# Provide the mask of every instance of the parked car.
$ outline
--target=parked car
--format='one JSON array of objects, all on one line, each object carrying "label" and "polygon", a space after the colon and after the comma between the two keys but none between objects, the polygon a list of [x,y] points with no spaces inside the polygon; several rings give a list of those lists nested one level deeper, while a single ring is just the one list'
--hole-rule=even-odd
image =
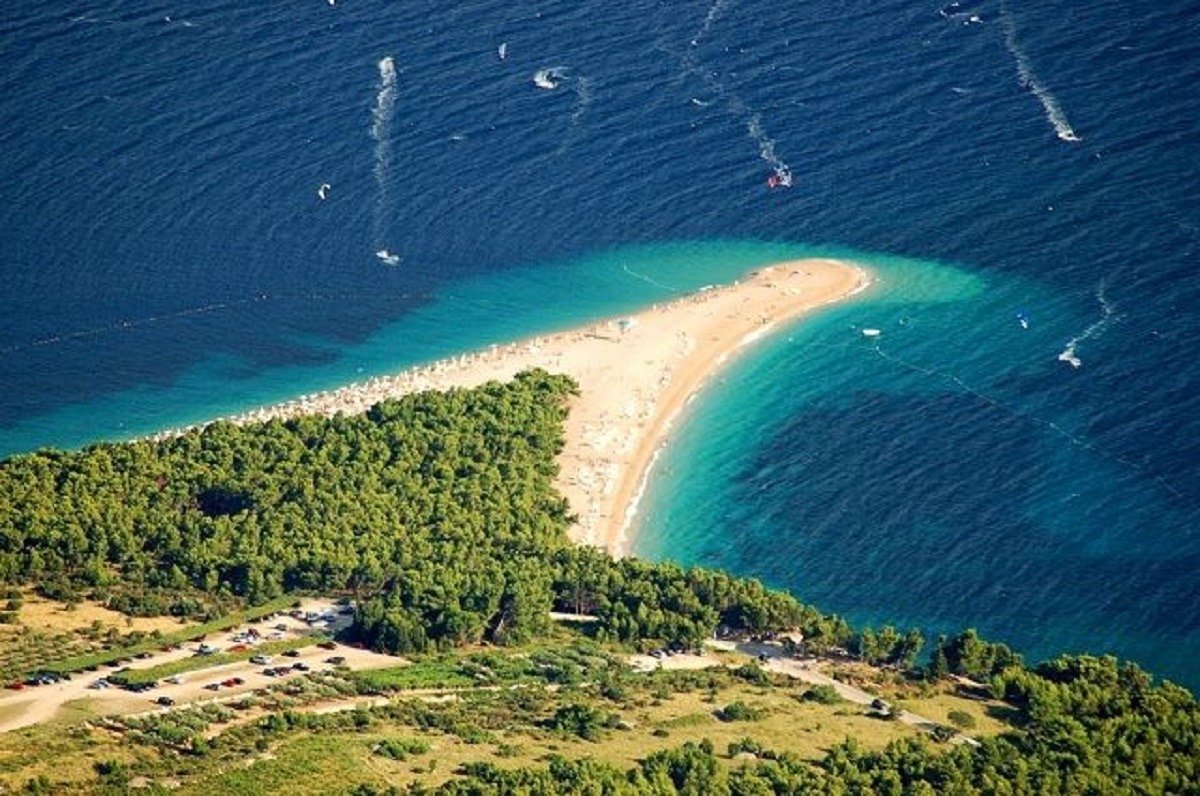
[{"label": "parked car", "polygon": [[336,666],[344,665],[346,659],[342,656],[333,656],[325,660],[326,663]]},{"label": "parked car", "polygon": [[167,678],[166,681],[169,683],[177,685],[184,683],[184,678],[180,675],[177,674]]},{"label": "parked car", "polygon": [[159,696],[155,701],[155,703],[164,706],[172,706],[175,704],[175,700],[170,697],[166,696]]},{"label": "parked car", "polygon": [[301,654],[299,649],[290,649],[283,652],[282,655],[286,657],[297,657]]},{"label": "parked car", "polygon": [[260,654],[250,657],[250,663],[258,665],[263,665],[271,663],[271,656]]},{"label": "parked car", "polygon": [[12,690],[22,690],[26,688],[26,684],[20,681],[15,681],[10,683],[7,687]]},{"label": "parked car", "polygon": [[101,678],[88,685],[88,688],[92,690],[102,690],[110,687],[110,683],[105,679]]},{"label": "parked car", "polygon": [[291,668],[296,671],[307,672],[312,668],[306,663],[302,661],[293,664]]},{"label": "parked car", "polygon": [[58,674],[51,672],[35,672],[25,679],[25,684],[29,686],[38,686],[54,684],[59,682],[61,678]]},{"label": "parked car", "polygon": [[317,646],[322,649],[329,650],[333,650],[337,648],[336,642],[329,640],[319,642]]},{"label": "parked car", "polygon": [[214,682],[205,685],[204,688],[208,690],[217,691],[222,687],[222,684],[218,682]]}]

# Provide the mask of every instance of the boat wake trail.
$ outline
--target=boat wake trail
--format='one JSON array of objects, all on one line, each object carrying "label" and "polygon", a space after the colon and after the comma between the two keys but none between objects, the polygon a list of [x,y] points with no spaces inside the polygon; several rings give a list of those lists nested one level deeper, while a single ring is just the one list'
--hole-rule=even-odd
[{"label": "boat wake trail", "polygon": [[[682,61],[685,76],[697,77],[704,82],[712,95],[723,100],[727,111],[745,125],[749,136],[757,144],[760,158],[770,166],[774,173],[767,182],[772,187],[792,187],[793,175],[790,166],[776,153],[776,142],[765,132],[761,119],[761,115],[748,106],[735,92],[728,91],[715,72],[705,68],[699,58],[700,45],[710,33],[715,22],[728,8],[730,0],[716,0],[710,7],[702,25],[690,39],[690,46],[685,50]],[[699,108],[707,107],[710,103],[693,96],[690,103]]]},{"label": "boat wake trail", "polygon": [[1035,74],[1027,56],[1017,41],[1015,24],[1002,1],[1000,15],[1006,47],[1015,60],[1020,84],[1027,89],[1041,102],[1048,120],[1054,128],[1058,139],[1068,142],[1078,142],[1082,140],[1072,127],[1057,99]]},{"label": "boat wake trail", "polygon": [[1057,358],[1075,368],[1079,368],[1083,363],[1077,355],[1077,346],[1086,341],[1100,336],[1117,316],[1115,306],[1108,299],[1105,293],[1105,284],[1102,280],[1097,287],[1095,295],[1102,311],[1101,317],[1090,325],[1081,333],[1071,338]]},{"label": "boat wake trail", "polygon": [[774,178],[771,182],[772,187],[791,187],[793,183],[792,173],[789,166],[775,154],[775,142],[763,131],[758,114],[752,114],[747,122],[747,129],[749,134],[759,146],[759,153],[761,158],[770,165],[774,172]]},{"label": "boat wake trail", "polygon": [[574,83],[576,94],[576,102],[570,120],[572,126],[577,125],[587,110],[592,101],[591,80],[587,77],[580,77]]},{"label": "boat wake trail", "polygon": [[389,133],[395,105],[397,76],[394,60],[390,55],[378,61],[379,80],[372,118],[372,137],[375,142],[375,160],[374,171],[377,185],[381,191],[386,189],[390,157],[389,140]]},{"label": "boat wake trail", "polygon": [[691,40],[691,46],[698,46],[699,43],[710,31],[717,18],[723,13],[728,4],[728,0],[715,0],[710,7],[703,24],[701,28]]},{"label": "boat wake trail", "polygon": [[375,242],[381,251],[386,251],[382,240],[388,206],[387,195],[390,167],[390,134],[397,90],[397,73],[393,57],[387,55],[377,63],[379,76],[375,103],[372,114],[371,134],[374,141],[374,171],[377,193],[374,224]]}]

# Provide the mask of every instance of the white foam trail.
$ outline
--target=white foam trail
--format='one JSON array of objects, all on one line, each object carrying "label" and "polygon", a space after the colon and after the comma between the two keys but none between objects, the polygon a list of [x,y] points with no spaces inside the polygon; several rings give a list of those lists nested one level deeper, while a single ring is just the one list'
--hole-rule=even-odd
[{"label": "white foam trail", "polygon": [[771,184],[781,187],[791,187],[793,183],[793,177],[789,166],[775,153],[775,142],[766,134],[761,125],[759,114],[752,114],[747,122],[747,129],[750,136],[758,145],[760,157],[771,166],[775,173],[776,180]]},{"label": "white foam trail", "polygon": [[507,42],[501,42],[497,48],[497,52],[498,58],[502,61],[506,59],[507,55],[507,49],[508,45]]},{"label": "white foam trail", "polygon": [[592,100],[591,87],[591,80],[586,77],[582,77],[574,82],[576,93],[576,103],[570,119],[572,126],[577,125],[589,106]]},{"label": "white foam trail", "polygon": [[[774,173],[767,183],[772,187],[791,187],[794,182],[793,174],[788,164],[777,154],[775,141],[765,133],[759,114],[752,111],[736,93],[728,92],[715,73],[703,68],[697,55],[698,45],[711,31],[715,22],[730,4],[730,0],[714,0],[701,27],[691,38],[690,45],[681,58],[685,74],[701,78],[714,96],[724,101],[730,114],[745,123],[749,135],[758,146],[760,156],[772,169]],[[691,104],[699,108],[706,107],[710,103],[697,97],[691,97]]]},{"label": "white foam trail", "polygon": [[1092,323],[1080,334],[1070,339],[1056,359],[1070,364],[1073,368],[1079,368],[1083,363],[1077,355],[1077,346],[1086,341],[1100,336],[1116,316],[1116,307],[1108,299],[1105,293],[1106,285],[1102,280],[1098,285],[1095,294],[1102,311],[1101,318]]},{"label": "white foam trail", "polygon": [[376,242],[378,245],[383,234],[384,222],[387,211],[387,190],[390,168],[390,132],[396,99],[397,87],[397,74],[393,56],[386,56],[377,63],[379,76],[375,104],[373,109],[371,134],[375,143],[374,152],[374,173],[377,189],[374,224]]},{"label": "white foam trail", "polygon": [[698,46],[699,42],[709,33],[716,20],[723,12],[728,5],[728,0],[715,0],[710,7],[703,24],[701,28],[691,40],[691,46]]},{"label": "white foam trail", "polygon": [[1028,58],[1017,41],[1015,24],[1008,12],[1005,4],[1001,3],[1000,17],[1004,31],[1005,44],[1016,62],[1019,81],[1023,87],[1027,88],[1042,104],[1047,118],[1055,130],[1059,139],[1068,142],[1078,142],[1082,140],[1072,127],[1057,99],[1035,74]]},{"label": "white foam trail", "polygon": [[375,174],[378,185],[382,188],[386,182],[389,157],[388,137],[395,104],[397,76],[394,60],[390,55],[378,61],[379,80],[373,113],[372,136],[375,142]]},{"label": "white foam trail", "polygon": [[535,85],[539,88],[546,90],[553,90],[559,87],[561,81],[568,77],[567,67],[563,66],[555,66],[542,69],[537,71],[532,78]]}]

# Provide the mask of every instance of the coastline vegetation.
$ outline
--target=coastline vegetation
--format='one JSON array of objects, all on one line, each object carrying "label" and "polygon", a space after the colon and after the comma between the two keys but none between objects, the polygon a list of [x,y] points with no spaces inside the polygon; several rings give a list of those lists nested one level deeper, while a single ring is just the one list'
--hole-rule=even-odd
[{"label": "coastline vegetation", "polygon": [[[66,732],[37,728],[0,737],[0,782],[36,792],[325,793],[369,794],[1172,793],[1200,793],[1200,709],[1191,693],[1110,657],[1067,656],[1031,667],[1005,645],[982,640],[971,630],[937,640],[924,663],[919,630],[859,629],[756,581],[707,570],[610,557],[567,542],[569,507],[552,486],[572,380],[533,370],[505,383],[380,403],[362,416],[300,419],[244,426],[219,423],[166,440],[92,446],[74,454],[46,450],[0,463],[0,586],[29,589],[64,602],[94,600],[125,612],[203,619],[213,628],[276,610],[300,594],[341,595],[355,601],[353,637],[379,650],[417,656],[411,667],[302,677],[228,706],[199,706],[72,727]],[[860,661],[870,688],[913,709],[936,698],[944,721],[925,734],[894,720],[900,709],[868,709],[844,701],[832,687],[802,684],[756,667],[636,673],[621,658],[624,650],[694,649],[721,631],[769,638],[787,632],[810,655]],[[39,666],[64,671],[203,631],[194,627]],[[570,629],[551,626],[552,609],[589,618]],[[325,699],[370,699],[345,710],[317,711]]]}]

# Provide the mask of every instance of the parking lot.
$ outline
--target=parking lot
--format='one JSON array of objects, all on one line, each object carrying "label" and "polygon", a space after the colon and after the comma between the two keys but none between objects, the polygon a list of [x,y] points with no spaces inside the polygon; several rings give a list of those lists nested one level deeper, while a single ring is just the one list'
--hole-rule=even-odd
[{"label": "parking lot", "polygon": [[398,665],[402,659],[332,642],[319,646],[315,643],[285,653],[200,668],[167,678],[136,692],[111,684],[107,678],[122,669],[141,670],[188,658],[201,658],[222,653],[246,653],[267,642],[297,640],[334,634],[348,626],[353,616],[329,600],[305,600],[297,611],[277,615],[193,641],[173,649],[152,653],[117,666],[101,667],[99,671],[75,673],[70,679],[6,690],[0,695],[0,733],[53,719],[65,708],[77,707],[85,714],[107,715],[138,713],[211,699],[252,692],[279,681],[343,666],[353,669],[376,668]]}]

